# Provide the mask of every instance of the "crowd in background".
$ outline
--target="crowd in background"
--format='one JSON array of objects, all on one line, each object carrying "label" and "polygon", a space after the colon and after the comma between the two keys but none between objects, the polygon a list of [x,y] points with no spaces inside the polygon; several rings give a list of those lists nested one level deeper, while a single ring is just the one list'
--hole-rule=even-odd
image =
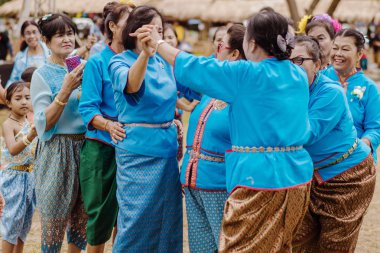
[{"label": "crowd in background", "polygon": [[[3,139],[1,143],[0,210],[2,229],[2,249],[3,253],[22,252],[36,207],[40,215],[41,229],[41,252],[60,252],[66,232],[69,252],[104,252],[106,241],[113,240],[113,252],[183,252],[183,213],[182,198],[185,197],[190,252],[354,252],[364,216],[373,197],[376,178],[376,151],[380,141],[380,97],[376,83],[365,74],[367,44],[373,46],[376,64],[380,64],[380,26],[368,25],[368,39],[358,30],[344,27],[336,20],[326,14],[305,17],[297,24],[268,7],[253,15],[245,26],[241,23],[230,23],[217,29],[213,37],[213,54],[209,56],[196,56],[181,49],[175,27],[165,22],[160,12],[153,7],[111,2],[105,5],[101,18],[97,19],[98,31],[92,33],[82,47],[77,44],[77,26],[69,16],[59,13],[48,14],[36,21],[25,21],[21,27],[22,44],[16,56],[10,79],[0,91],[0,101],[9,108],[9,115],[3,123]],[[183,136],[182,111],[190,112],[187,136]],[[5,50],[13,51],[8,40],[4,43]]]}]

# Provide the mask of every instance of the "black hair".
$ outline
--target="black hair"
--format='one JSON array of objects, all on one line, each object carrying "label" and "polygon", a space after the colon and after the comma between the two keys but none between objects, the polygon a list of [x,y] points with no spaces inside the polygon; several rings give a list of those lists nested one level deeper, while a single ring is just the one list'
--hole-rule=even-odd
[{"label": "black hair", "polygon": [[358,52],[364,49],[365,43],[365,38],[363,34],[355,29],[347,28],[348,29],[343,29],[338,32],[335,36],[335,38],[340,37],[350,37],[354,39],[355,47],[356,47]]},{"label": "black hair", "polygon": [[110,10],[105,20],[105,29],[107,38],[108,38],[111,42],[113,38],[113,33],[110,29],[109,26],[110,22],[112,22],[116,25],[119,21],[124,15],[125,14],[130,12],[129,9],[130,8],[128,5],[124,4],[117,4],[119,5],[115,5],[113,9]]},{"label": "black hair", "polygon": [[317,27],[321,27],[325,29],[329,36],[331,40],[333,40],[335,35],[335,33],[334,28],[332,24],[326,20],[312,20],[306,25],[305,32],[307,36],[309,32],[312,28]]},{"label": "black hair", "polygon": [[132,50],[136,48],[136,38],[130,36],[130,33],[133,33],[139,28],[150,23],[154,18],[158,16],[161,19],[162,23],[162,28],[164,25],[164,21],[163,17],[159,11],[156,8],[148,6],[140,6],[133,9],[133,10],[130,14],[127,20],[127,24],[124,28],[122,35],[123,45],[125,50]]},{"label": "black hair", "polygon": [[46,15],[39,19],[38,24],[40,28],[42,35],[46,38],[47,42],[50,42],[53,36],[57,34],[63,34],[65,33],[67,28],[68,28],[72,29],[75,34],[77,33],[77,28],[74,22],[67,15],[59,13],[53,13],[55,14],[50,14]]},{"label": "black hair", "polygon": [[32,76],[34,72],[37,68],[35,67],[29,67],[27,68],[23,71],[21,75],[21,79],[26,82],[31,82]]},{"label": "black hair", "polygon": [[288,23],[286,18],[280,14],[276,12],[260,12],[251,17],[248,23],[247,28],[247,36],[248,40],[254,39],[257,45],[258,45],[263,49],[271,56],[275,56],[277,59],[282,60],[288,59],[291,53],[292,47],[289,43],[286,43],[285,51],[281,50],[278,44],[278,35],[285,39],[288,32]]},{"label": "black hair", "polygon": [[29,84],[28,82],[20,81],[14,81],[6,90],[5,97],[6,101],[10,102],[12,97],[15,92],[21,88],[27,87],[28,88],[29,88]]},{"label": "black hair", "polygon": [[239,24],[233,24],[227,31],[228,36],[229,34],[229,41],[228,43],[232,51],[233,50],[238,50],[240,54],[242,59],[246,59],[245,54],[243,48],[243,44],[245,31],[245,27],[243,25]]},{"label": "black hair", "polygon": [[266,6],[262,8],[258,11],[261,12],[275,12],[275,11],[272,7]]},{"label": "black hair", "polygon": [[322,52],[319,44],[317,40],[311,37],[307,36],[297,36],[295,39],[295,43],[298,44],[305,46],[306,48],[307,53],[313,58],[313,62],[315,62],[319,60],[322,60]]},{"label": "black hair", "polygon": [[[35,21],[31,20],[28,20],[24,22],[23,23],[20,30],[21,32],[21,36],[24,37],[24,34],[27,27],[31,25],[37,27],[38,31],[40,32],[40,31],[39,27]],[[25,40],[23,40],[20,46],[20,51],[24,51],[28,46]]]},{"label": "black hair", "polygon": [[224,26],[219,26],[216,30],[213,36],[213,40],[212,41],[214,42],[216,38],[216,34],[220,31],[223,31],[228,29]]}]

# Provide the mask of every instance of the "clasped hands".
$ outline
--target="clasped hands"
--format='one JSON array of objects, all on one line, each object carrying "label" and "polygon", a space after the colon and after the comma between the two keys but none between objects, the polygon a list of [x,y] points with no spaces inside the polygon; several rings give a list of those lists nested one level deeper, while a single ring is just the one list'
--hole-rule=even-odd
[{"label": "clasped hands", "polygon": [[136,37],[139,42],[141,43],[142,51],[144,51],[147,55],[152,56],[157,52],[158,46],[158,41],[162,39],[162,35],[158,32],[158,27],[154,25],[144,25],[136,30],[134,33],[130,33],[131,38],[132,37]]}]

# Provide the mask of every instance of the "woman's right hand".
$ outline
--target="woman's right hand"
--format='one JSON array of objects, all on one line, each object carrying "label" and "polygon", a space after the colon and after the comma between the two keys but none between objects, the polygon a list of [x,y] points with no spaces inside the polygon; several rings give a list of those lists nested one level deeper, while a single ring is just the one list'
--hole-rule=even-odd
[{"label": "woman's right hand", "polygon": [[113,121],[111,121],[111,122],[107,124],[107,128],[104,130],[108,131],[111,137],[112,140],[116,145],[118,141],[122,141],[125,137],[126,139],[125,129],[123,129],[123,125],[121,123]]},{"label": "woman's right hand", "polygon": [[62,89],[65,89],[69,91],[70,93],[81,85],[83,73],[84,65],[82,62],[81,64],[77,66],[74,70],[67,74],[66,74],[63,82]]}]

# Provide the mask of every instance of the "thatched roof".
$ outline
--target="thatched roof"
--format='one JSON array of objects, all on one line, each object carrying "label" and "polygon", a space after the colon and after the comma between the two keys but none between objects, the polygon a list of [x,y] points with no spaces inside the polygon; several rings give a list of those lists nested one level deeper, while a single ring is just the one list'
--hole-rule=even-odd
[{"label": "thatched roof", "polygon": [[[178,20],[199,19],[206,21],[214,22],[243,21],[266,5],[286,16],[290,16],[288,6],[286,0],[135,0],[137,5],[145,4],[155,6],[167,17]],[[380,0],[341,0],[334,14],[334,16],[340,19],[350,20],[357,19],[368,21],[376,15],[380,16]],[[111,0],[55,0],[56,11],[64,11],[70,13],[86,12],[90,13],[94,12],[101,13],[104,5]],[[20,11],[22,4],[22,0],[14,0],[0,6],[0,16],[16,16]],[[321,0],[314,12],[316,14],[325,13],[329,6],[332,0]],[[304,10],[308,8],[312,0],[297,0],[298,10],[301,16],[304,14]],[[47,0],[41,8],[44,12],[48,11]],[[35,9],[34,5],[35,1],[31,0],[31,11],[33,15]]]}]

